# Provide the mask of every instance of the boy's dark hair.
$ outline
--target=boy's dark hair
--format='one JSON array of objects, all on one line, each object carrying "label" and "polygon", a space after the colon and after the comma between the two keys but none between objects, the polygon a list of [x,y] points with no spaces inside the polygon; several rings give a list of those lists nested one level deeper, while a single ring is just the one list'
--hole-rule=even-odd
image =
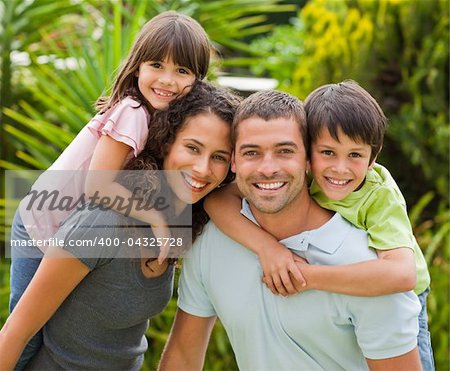
[{"label": "boy's dark hair", "polygon": [[330,84],[324,85],[314,90],[305,100],[305,107],[308,126],[309,142],[314,143],[320,133],[321,129],[325,127],[333,138],[339,141],[338,130],[341,129],[343,133],[355,141],[364,143],[371,146],[370,164],[379,153],[382,147],[383,139],[387,126],[387,119],[376,100],[364,89],[354,81],[347,80],[337,84]]},{"label": "boy's dark hair", "polygon": [[233,122],[232,131],[232,143],[235,144],[237,139],[239,124],[245,120],[253,117],[257,117],[267,121],[280,118],[292,119],[298,124],[305,148],[308,149],[308,140],[305,110],[301,101],[296,97],[281,91],[272,90],[258,92],[251,95],[242,101],[236,112]]}]

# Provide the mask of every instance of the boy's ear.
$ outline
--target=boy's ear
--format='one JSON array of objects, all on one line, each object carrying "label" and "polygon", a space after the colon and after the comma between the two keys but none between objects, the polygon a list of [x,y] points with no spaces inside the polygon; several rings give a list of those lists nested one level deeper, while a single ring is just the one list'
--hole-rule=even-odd
[{"label": "boy's ear", "polygon": [[231,171],[234,173],[236,173],[235,166],[235,153],[233,150],[231,158]]},{"label": "boy's ear", "polygon": [[376,162],[377,156],[376,156],[369,165],[368,168],[370,170],[372,170]]}]

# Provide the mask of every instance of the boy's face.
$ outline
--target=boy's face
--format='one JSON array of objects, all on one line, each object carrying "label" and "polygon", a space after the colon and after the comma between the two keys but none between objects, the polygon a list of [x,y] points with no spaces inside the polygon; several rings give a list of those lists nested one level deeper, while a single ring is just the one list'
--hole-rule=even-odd
[{"label": "boy's face", "polygon": [[338,134],[339,142],[334,139],[326,128],[322,128],[315,142],[311,144],[311,169],[314,179],[327,197],[333,200],[342,200],[354,191],[359,189],[363,184],[367,172],[373,165],[374,161],[370,163],[371,148],[369,144],[356,142],[345,134],[339,129]]}]

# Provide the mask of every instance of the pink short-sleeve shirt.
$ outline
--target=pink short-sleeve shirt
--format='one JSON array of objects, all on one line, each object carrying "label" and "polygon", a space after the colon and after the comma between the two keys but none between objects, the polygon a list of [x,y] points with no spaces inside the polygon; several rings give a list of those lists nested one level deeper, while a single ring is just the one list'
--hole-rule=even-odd
[{"label": "pink short-sleeve shirt", "polygon": [[[96,146],[102,135],[107,135],[120,142],[127,144],[131,149],[128,159],[139,154],[144,148],[148,134],[149,113],[140,103],[130,97],[127,97],[105,113],[97,114],[79,133],[52,165],[36,181],[30,189],[38,192],[45,191],[50,192],[57,189],[58,199],[67,196],[74,200],[79,199],[84,192],[85,178]],[[19,206],[19,212],[28,233],[32,239],[44,241],[50,239],[73,210],[62,210],[58,208],[49,211],[50,196],[45,203],[37,202],[29,202],[32,198],[30,192],[21,202]]]}]

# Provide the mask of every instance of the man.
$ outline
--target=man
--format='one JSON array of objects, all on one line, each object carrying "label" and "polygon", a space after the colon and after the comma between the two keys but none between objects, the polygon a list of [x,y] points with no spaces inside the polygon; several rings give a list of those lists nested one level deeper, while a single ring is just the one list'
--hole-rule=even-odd
[{"label": "man", "polygon": [[[261,272],[257,256],[241,245],[226,236],[210,221],[204,231],[185,258],[180,282],[178,310],[169,340],[160,365],[162,370],[201,370],[210,334],[217,316],[225,327],[241,370],[365,370],[368,366],[372,369],[421,370],[416,343],[418,328],[417,318],[420,308],[417,297],[412,292],[375,297],[360,297],[310,290],[288,298],[274,295],[260,280]],[[242,213],[312,264],[352,263],[377,258],[374,252],[360,248],[363,243],[367,247],[367,235],[344,220],[340,215],[321,208],[310,198],[306,184],[307,154],[306,120],[301,102],[286,93],[273,91],[254,94],[243,101],[235,116],[233,136],[235,147],[233,163],[237,184],[244,198]]]}]

